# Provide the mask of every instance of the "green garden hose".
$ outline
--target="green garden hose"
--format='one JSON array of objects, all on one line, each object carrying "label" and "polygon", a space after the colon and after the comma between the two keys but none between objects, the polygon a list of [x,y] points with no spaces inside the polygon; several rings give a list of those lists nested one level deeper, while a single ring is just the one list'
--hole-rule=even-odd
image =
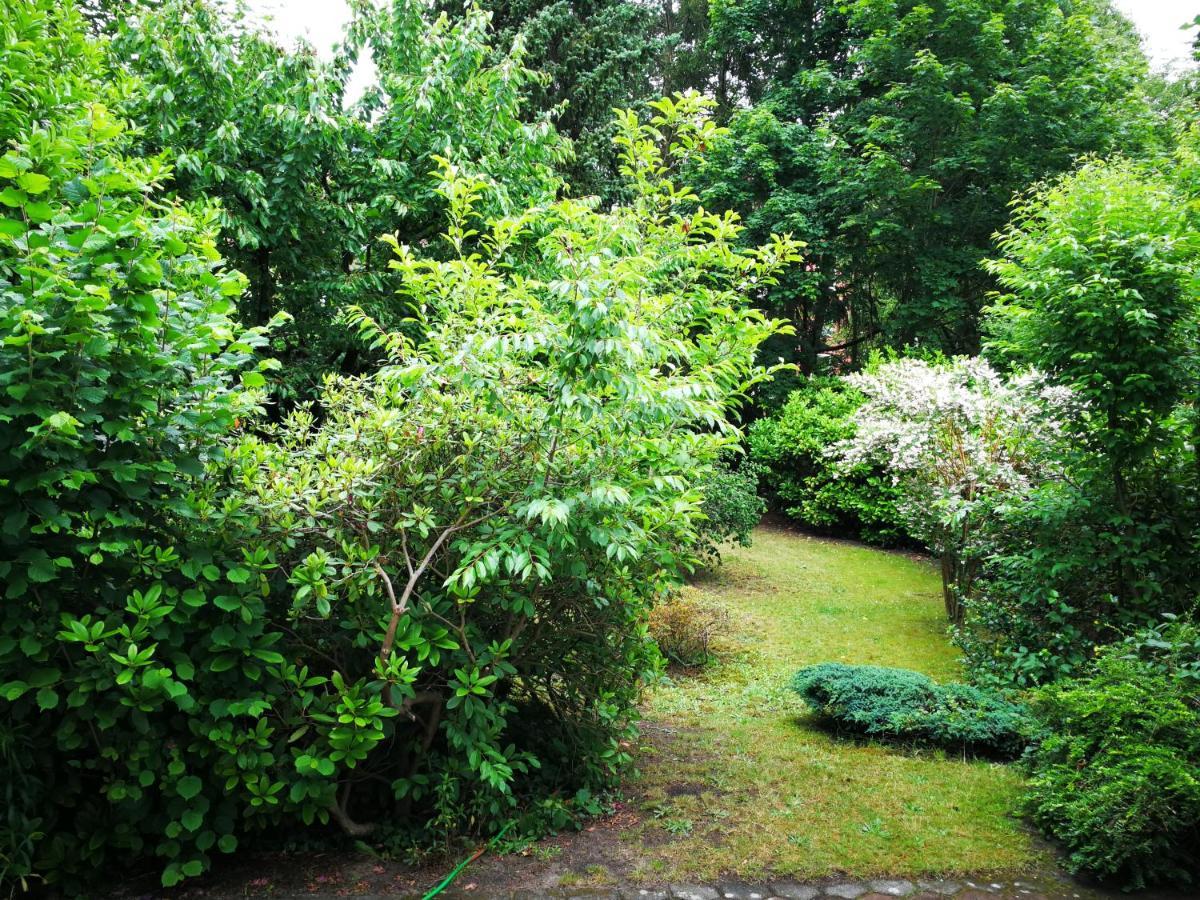
[{"label": "green garden hose", "polygon": [[475,853],[458,863],[446,876],[442,881],[423,896],[422,900],[431,900],[447,888],[460,873],[471,863],[479,858],[489,849],[493,848],[515,822],[515,820],[511,820],[492,838],[484,845],[478,848]]}]

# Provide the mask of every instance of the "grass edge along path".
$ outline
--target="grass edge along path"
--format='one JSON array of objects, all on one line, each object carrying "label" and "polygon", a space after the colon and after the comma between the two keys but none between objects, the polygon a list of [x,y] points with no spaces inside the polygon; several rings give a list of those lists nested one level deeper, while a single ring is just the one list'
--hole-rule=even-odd
[{"label": "grass edge along path", "polygon": [[787,683],[802,665],[830,661],[913,668],[942,681],[961,677],[957,656],[947,637],[938,574],[927,560],[841,541],[825,540],[775,526],[757,529],[753,547],[727,552],[724,567],[685,589],[730,612],[729,634],[720,642],[721,661],[700,675],[679,677],[653,690],[647,704],[640,779],[633,787],[646,814],[643,824],[623,837],[640,847],[633,880],[711,880],[730,873],[749,880],[775,875],[801,878],[942,875],[1028,870],[1047,863],[1018,817],[1021,778],[1014,766],[834,738],[817,727]]}]

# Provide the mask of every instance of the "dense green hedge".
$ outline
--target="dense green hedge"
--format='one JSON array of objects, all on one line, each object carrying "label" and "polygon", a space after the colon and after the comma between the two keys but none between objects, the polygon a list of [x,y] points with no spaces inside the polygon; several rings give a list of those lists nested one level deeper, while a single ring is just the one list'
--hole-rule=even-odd
[{"label": "dense green hedge", "polygon": [[865,398],[838,377],[812,377],[789,396],[785,405],[771,416],[754,422],[747,435],[752,461],[762,467],[761,481],[770,504],[797,522],[823,532],[856,537],[875,543],[890,545],[904,542],[907,537],[896,503],[900,495],[891,475],[878,466],[860,465],[849,469],[841,467],[834,451],[836,443],[854,435],[856,411]]},{"label": "dense green hedge", "polygon": [[571,199],[485,222],[489,180],[446,163],[434,187],[450,209],[442,259],[423,258],[393,241],[394,267],[421,339],[384,329],[359,309],[343,311],[344,326],[388,364],[369,376],[326,379],[319,410],[301,407],[272,424],[262,414],[266,329],[241,329],[235,316],[246,279],[226,269],[216,248],[216,208],[171,203],[166,162],[135,155],[128,126],[111,115],[102,57],[75,11],[52,0],[0,0],[0,482],[0,687],[4,809],[0,813],[0,892],[48,883],[58,892],[91,897],[116,868],[156,870],[170,887],[264,830],[369,839],[396,850],[498,831],[532,832],[594,813],[628,761],[641,686],[662,661],[647,631],[648,610],[695,560],[702,480],[738,439],[730,409],[766,372],[756,365],[758,343],[783,327],[748,308],[745,296],[799,256],[787,238],[759,251],[728,252],[736,225],[694,210],[663,174],[714,137],[705,102],[694,95],[656,104],[653,126],[625,113],[619,123],[633,203],[604,211]]},{"label": "dense green hedge", "polygon": [[791,683],[819,718],[847,732],[895,742],[942,747],[954,751],[994,754],[1014,758],[1024,749],[1028,720],[1025,709],[1000,697],[965,684],[939,684],[923,674],[910,670],[825,662],[799,671]]},{"label": "dense green hedge", "polygon": [[1200,628],[1180,623],[1146,633],[1104,651],[1088,675],[1041,689],[1034,705],[1045,731],[1029,754],[1030,779],[1026,806],[1035,822],[1066,847],[1070,868],[1121,880],[1131,889],[1151,883],[1192,884],[1200,877]]},{"label": "dense green hedge", "polygon": [[757,495],[761,468],[745,459],[736,468],[725,458],[715,466],[710,474],[700,482],[699,487],[704,499],[701,508],[705,518],[698,525],[699,543],[697,548],[703,562],[710,564],[719,563],[721,545],[735,544],[744,547],[750,545],[752,532],[761,519],[766,509],[765,502]]}]

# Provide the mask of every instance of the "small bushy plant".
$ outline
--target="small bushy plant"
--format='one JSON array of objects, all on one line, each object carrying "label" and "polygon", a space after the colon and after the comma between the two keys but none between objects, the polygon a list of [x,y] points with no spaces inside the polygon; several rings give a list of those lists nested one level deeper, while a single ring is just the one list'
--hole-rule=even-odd
[{"label": "small bushy plant", "polygon": [[732,544],[743,547],[750,546],[753,532],[766,510],[765,502],[758,495],[760,467],[745,460],[735,469],[726,458],[714,465],[710,474],[701,481],[698,487],[703,497],[701,507],[704,517],[697,526],[697,543],[695,549],[703,563],[711,565],[721,562],[720,546]]},{"label": "small bushy plant", "polygon": [[1064,844],[1070,869],[1121,880],[1127,888],[1139,888],[1151,883],[1192,884],[1200,875],[1200,677],[1200,655],[1194,626],[1181,625],[1152,630],[1102,652],[1091,671],[1081,678],[1062,681],[1039,691],[1033,704],[1045,730],[1027,758],[1031,772],[1026,805],[1033,820],[1048,834]]},{"label": "small bushy plant", "polygon": [[908,538],[898,506],[900,491],[891,475],[881,465],[866,463],[844,467],[830,449],[853,436],[856,428],[856,415],[866,397],[837,377],[811,377],[790,394],[785,405],[770,417],[758,420],[749,428],[748,441],[752,460],[763,468],[762,482],[772,505],[799,523],[825,533],[857,537],[875,544],[894,545]]},{"label": "small bushy plant", "polygon": [[965,684],[955,683],[940,684],[921,673],[904,669],[825,663],[801,669],[791,683],[819,718],[847,732],[894,742],[940,747],[957,751],[1015,757],[1023,750],[1028,719],[1024,708],[999,696]]},{"label": "small bushy plant", "polygon": [[712,660],[712,640],[728,625],[729,615],[725,610],[702,602],[686,593],[674,593],[653,608],[649,618],[649,631],[662,653],[669,661],[685,667],[697,667],[705,665]]}]

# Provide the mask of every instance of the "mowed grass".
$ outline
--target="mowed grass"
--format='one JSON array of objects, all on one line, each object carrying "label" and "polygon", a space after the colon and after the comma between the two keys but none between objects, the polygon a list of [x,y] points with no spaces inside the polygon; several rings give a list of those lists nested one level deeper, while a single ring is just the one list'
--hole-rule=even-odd
[{"label": "mowed grass", "polygon": [[687,589],[728,610],[732,619],[720,662],[699,676],[684,676],[654,690],[648,702],[639,794],[647,815],[644,825],[623,837],[640,845],[637,875],[648,879],[713,879],[732,872],[747,880],[777,874],[797,877],[980,874],[1031,868],[1042,861],[1016,814],[1021,779],[1014,767],[929,752],[915,752],[835,738],[818,728],[787,685],[794,671],[805,665],[827,660],[914,668],[944,680],[960,676],[956,652],[947,639],[937,571],[925,560],[764,526],[757,531],[753,548],[728,552],[724,568]]}]

